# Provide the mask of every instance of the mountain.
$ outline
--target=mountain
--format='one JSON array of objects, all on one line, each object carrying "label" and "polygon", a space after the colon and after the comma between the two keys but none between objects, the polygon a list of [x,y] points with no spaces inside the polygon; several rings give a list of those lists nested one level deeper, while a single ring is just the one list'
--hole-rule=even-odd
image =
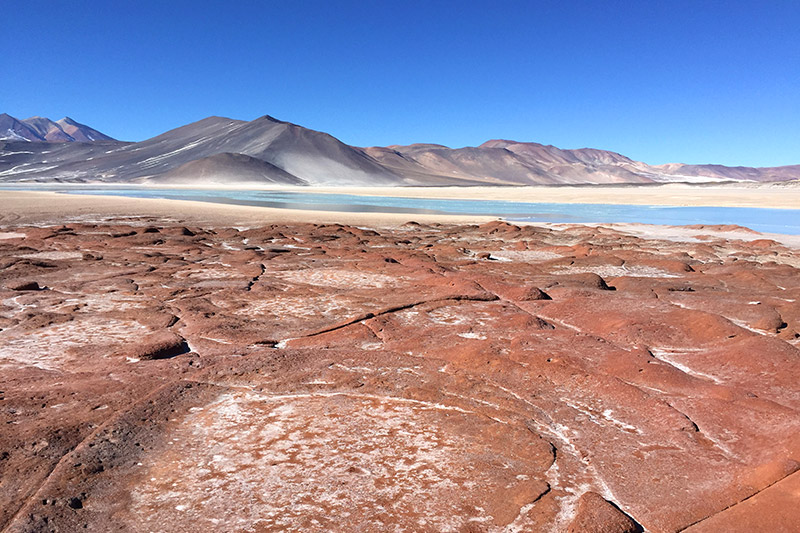
[{"label": "mountain", "polygon": [[66,142],[80,142],[113,141],[114,139],[86,125],[79,123],[68,117],[63,118],[55,122],[47,118],[35,116],[21,121],[4,113],[0,117],[0,140],[39,142],[51,142],[55,143]]},{"label": "mountain", "polygon": [[79,142],[109,141],[114,139],[86,125],[79,123],[68,117],[65,117],[55,122],[62,131],[71,137],[74,141]]},{"label": "mountain", "polygon": [[393,146],[386,148],[366,148],[367,152],[386,166],[399,172],[408,171],[439,174],[469,180],[482,181],[486,184],[510,185],[543,184],[551,185],[575,183],[641,183],[653,181],[632,171],[627,167],[636,167],[636,163],[618,154],[596,150],[591,154],[578,151],[568,151],[532,143],[518,143],[510,141],[489,141],[477,147],[453,149],[439,145],[421,144],[406,146]]},{"label": "mountain", "polygon": [[50,142],[73,142],[76,140],[63,130],[58,123],[54,122],[47,118],[41,117],[32,117],[23,121],[22,122],[37,133],[39,140]]},{"label": "mountain", "polygon": [[589,148],[564,150],[550,145],[506,140],[490,140],[478,146],[454,149],[438,144],[415,144],[406,146],[368,147],[364,151],[387,168],[405,176],[414,176],[418,179],[433,175],[440,177],[447,176],[464,184],[468,181],[489,185],[638,184],[680,182],[754,181],[761,182],[800,179],[800,165],[767,168],[731,167],[719,165],[696,165],[674,164],[654,166],[639,162],[614,152]]},{"label": "mountain", "polygon": [[38,141],[44,141],[44,138],[35,130],[28,125],[7,114],[0,114],[0,140],[21,141],[25,142]]},{"label": "mountain", "polygon": [[[0,147],[0,180],[67,181],[145,182],[158,181],[160,176],[188,163],[224,153],[240,154],[266,162],[286,173],[279,176],[274,170],[270,175],[281,183],[296,184],[300,181],[312,185],[356,184],[361,185],[391,185],[403,182],[403,177],[385,168],[361,150],[347,145],[327,134],[265,116],[249,122],[219,117],[211,117],[171,130],[153,138],[137,143],[111,143],[100,153],[71,153],[67,151],[56,154],[49,150],[46,158],[32,146],[21,147],[9,142],[4,149]],[[212,161],[218,170],[220,161]]]},{"label": "mountain", "polygon": [[[335,185],[341,183],[372,185],[378,184],[391,185],[402,178],[387,170],[358,149],[346,145],[329,135],[265,116],[249,122],[243,122],[220,117],[212,117],[172,130],[153,138],[122,149],[114,158],[124,157],[124,165],[120,167],[120,174],[127,179],[152,177],[188,162],[221,153],[242,154],[265,161],[310,184],[319,185]],[[97,165],[104,165],[110,158],[98,160]]]},{"label": "mountain", "polygon": [[268,162],[245,155],[236,153],[221,153],[186,163],[163,174],[151,178],[150,182],[162,184],[170,184],[243,185],[272,184],[277,183],[299,185],[308,185],[305,181]]},{"label": "mountain", "polygon": [[768,168],[729,167],[718,165],[689,165],[685,164],[649,165],[614,152],[594,149],[564,149],[537,143],[498,139],[488,141],[476,147],[452,148],[435,144],[419,144],[361,148],[345,144],[328,134],[266,116],[249,121],[212,116],[137,143],[119,142],[67,118],[54,122],[40,116],[20,121],[4,114],[0,118],[0,156],[0,181],[144,183],[256,184],[392,186],[477,185],[506,185],[635,184],[680,182],[751,181],[761,182],[800,179],[800,165]]}]

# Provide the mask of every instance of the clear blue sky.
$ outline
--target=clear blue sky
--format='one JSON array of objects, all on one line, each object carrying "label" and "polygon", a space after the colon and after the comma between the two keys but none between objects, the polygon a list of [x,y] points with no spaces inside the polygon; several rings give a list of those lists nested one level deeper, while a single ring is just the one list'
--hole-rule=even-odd
[{"label": "clear blue sky", "polygon": [[566,148],[593,147],[613,150],[649,163],[679,162],[761,166],[800,164],[800,1],[794,0],[757,2],[733,0],[459,2],[317,1],[246,2],[1,0],[3,51],[0,55],[0,111],[22,118],[37,114],[55,119],[68,115],[122,140],[141,140],[213,114],[249,120],[265,114],[327,132],[354,146],[434,142],[456,147],[479,144],[491,137],[540,142]]}]

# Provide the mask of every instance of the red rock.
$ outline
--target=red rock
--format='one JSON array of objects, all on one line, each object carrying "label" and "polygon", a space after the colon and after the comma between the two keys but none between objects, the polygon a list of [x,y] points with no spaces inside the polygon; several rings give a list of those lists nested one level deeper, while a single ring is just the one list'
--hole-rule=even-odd
[{"label": "red rock", "polygon": [[20,282],[13,282],[7,285],[7,289],[15,291],[38,291],[44,289],[39,286],[38,282],[34,281],[22,281]]},{"label": "red rock", "polygon": [[787,513],[786,509],[797,509],[800,504],[800,474],[795,473],[766,488],[755,495],[701,521],[684,530],[688,533],[707,533],[722,531],[768,531],[778,533],[790,533],[797,530],[796,516],[792,513]]},{"label": "red rock", "polygon": [[117,349],[116,355],[128,357],[133,359],[144,360],[161,359],[173,357],[189,351],[186,341],[180,336],[172,332],[164,330],[147,336],[131,344]]},{"label": "red rock", "polygon": [[568,533],[635,533],[642,530],[634,521],[595,492],[587,492],[580,497],[575,518],[567,529]]},{"label": "red rock", "polygon": [[520,227],[503,221],[492,221],[479,226],[480,230],[486,233],[492,234],[499,233],[515,233],[520,232]]},{"label": "red rock", "polygon": [[[415,225],[368,229],[337,225],[273,225],[245,230],[189,227],[148,219],[126,223],[7,229],[26,233],[26,239],[0,244],[0,527],[10,531],[94,529],[182,530],[190,513],[197,528],[391,529],[556,531],[630,527],[629,516],[651,532],[762,523],[777,531],[800,518],[790,498],[798,454],[800,288],[795,250],[767,242],[750,247],[716,232],[705,243],[650,240],[590,226],[539,228],[497,223],[486,226]],[[49,291],[10,291],[12,283],[34,279]],[[478,252],[498,260],[475,260]]]},{"label": "red rock", "polygon": [[749,248],[764,249],[769,249],[784,248],[777,241],[770,239],[755,239],[757,240],[747,241],[742,245]]},{"label": "red rock", "polygon": [[584,273],[572,274],[558,278],[558,285],[577,285],[589,288],[604,290],[614,290],[610,287],[609,287],[603,278],[597,274],[590,272],[586,272]]}]

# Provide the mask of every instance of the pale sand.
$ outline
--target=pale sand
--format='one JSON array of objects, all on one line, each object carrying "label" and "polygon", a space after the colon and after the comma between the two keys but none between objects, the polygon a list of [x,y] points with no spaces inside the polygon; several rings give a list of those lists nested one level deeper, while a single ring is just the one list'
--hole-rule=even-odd
[{"label": "pale sand", "polygon": [[499,219],[498,217],[476,216],[379,213],[357,213],[284,209],[253,206],[245,206],[181,200],[146,199],[111,196],[75,195],[35,191],[0,191],[0,226],[60,224],[70,222],[97,222],[115,218],[122,222],[131,217],[150,217],[173,222],[222,226],[247,226],[293,222],[334,223],[390,227],[400,225],[410,221],[452,223],[481,223]]},{"label": "pale sand", "polygon": [[[232,186],[186,185],[132,185],[147,188],[230,190],[273,190],[304,193],[321,193],[438,199],[494,200],[519,202],[680,206],[751,207],[786,209],[800,209],[800,181],[778,183],[734,183],[710,185],[669,184],[642,186],[529,186],[511,187],[489,186],[463,187],[454,186],[448,187],[300,187],[275,185],[259,186],[236,185]],[[91,187],[102,187],[117,188],[120,184],[92,184]],[[71,187],[69,183],[58,186]],[[85,185],[71,185],[80,187]]]},{"label": "pale sand", "polygon": [[[550,187],[540,186],[512,187],[363,187],[332,188],[314,187],[313,192],[381,196],[422,198],[492,200],[550,203],[650,205],[673,206],[753,207],[787,209],[800,209],[800,184],[795,183],[788,184],[759,184],[700,186],[692,186],[684,184],[672,184],[657,186],[579,186]],[[308,188],[292,188],[282,189],[308,193]]]},{"label": "pale sand", "polygon": [[[502,218],[487,216],[375,213],[357,213],[285,209],[179,200],[147,199],[107,196],[61,194],[52,192],[0,190],[0,226],[33,225],[53,225],[74,222],[103,222],[113,220],[125,223],[134,218],[151,218],[165,222],[234,227],[294,222],[333,223],[375,227],[395,227],[410,221],[426,223],[479,224]],[[431,198],[486,199],[564,203],[614,203],[640,205],[671,205],[800,208],[800,187],[793,186],[691,187],[683,185],[670,185],[656,188],[614,187],[537,187],[501,188],[497,187],[391,188],[382,187],[362,188],[279,188],[291,191]],[[682,240],[710,232],[721,237],[745,240],[770,238],[793,248],[800,248],[800,236],[734,231],[719,231],[641,224],[596,224],[651,238]],[[550,223],[530,223],[534,225],[562,229],[571,225]]]}]

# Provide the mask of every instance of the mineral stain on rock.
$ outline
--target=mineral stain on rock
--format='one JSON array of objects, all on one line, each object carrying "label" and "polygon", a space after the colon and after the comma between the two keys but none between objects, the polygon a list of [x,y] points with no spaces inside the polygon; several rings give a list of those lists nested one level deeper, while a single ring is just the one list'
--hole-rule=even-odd
[{"label": "mineral stain on rock", "polygon": [[682,242],[642,237],[607,228],[584,226],[521,227],[499,222],[478,226],[408,224],[388,229],[312,224],[272,225],[249,229],[192,227],[146,218],[45,228],[0,227],[9,237],[0,242],[0,531],[50,530],[201,531],[629,531],[735,530],[737,524],[757,524],[771,531],[789,531],[800,519],[796,498],[800,396],[796,378],[800,373],[800,252],[769,240],[735,241],[708,227],[705,239]]}]

